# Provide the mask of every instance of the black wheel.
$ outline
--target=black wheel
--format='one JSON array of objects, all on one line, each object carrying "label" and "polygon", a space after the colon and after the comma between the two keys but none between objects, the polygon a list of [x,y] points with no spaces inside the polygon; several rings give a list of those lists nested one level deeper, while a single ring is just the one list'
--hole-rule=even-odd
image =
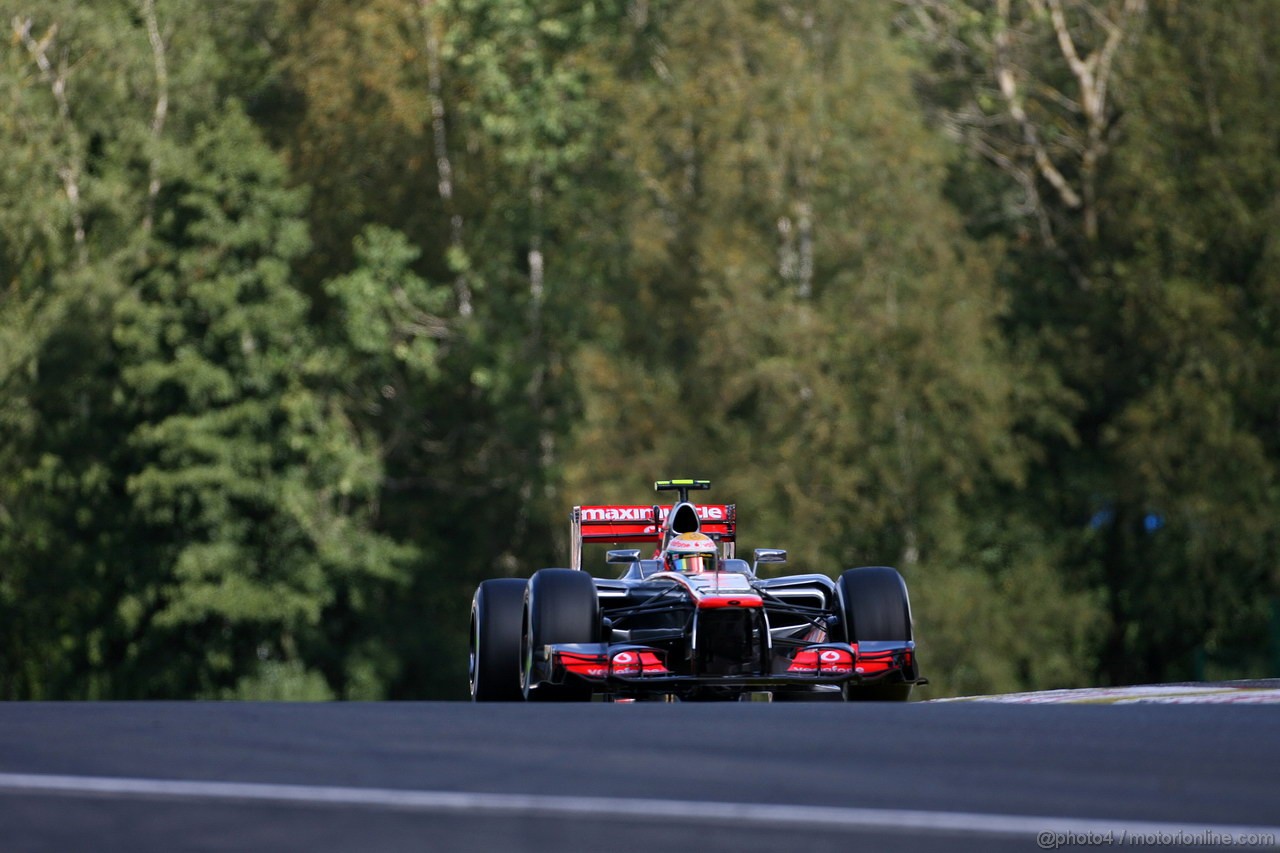
[{"label": "black wheel", "polygon": [[504,578],[483,581],[475,593],[472,606],[469,669],[470,690],[473,701],[519,701],[523,699],[520,676],[520,662],[525,580],[517,578]]},{"label": "black wheel", "polygon": [[[908,642],[913,639],[909,599],[906,584],[898,571],[890,567],[865,567],[846,570],[837,581],[839,612],[846,640],[851,643],[870,641]],[[899,682],[865,686],[845,686],[846,699],[881,701],[906,701],[912,685]]]},{"label": "black wheel", "polygon": [[569,682],[562,684],[531,684],[536,655],[539,659],[546,645],[565,643],[597,643],[600,637],[601,621],[597,594],[591,575],[581,571],[554,568],[537,571],[530,580],[525,590],[521,656],[521,685],[525,698],[531,701],[582,701],[590,699],[590,689],[586,684]]}]

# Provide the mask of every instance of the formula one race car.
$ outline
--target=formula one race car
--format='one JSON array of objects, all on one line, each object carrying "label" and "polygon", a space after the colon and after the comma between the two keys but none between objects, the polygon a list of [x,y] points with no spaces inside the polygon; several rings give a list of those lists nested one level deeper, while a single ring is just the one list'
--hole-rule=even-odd
[{"label": "formula one race car", "polygon": [[[907,589],[898,571],[887,567],[850,568],[835,580],[818,573],[763,579],[756,575],[758,565],[786,562],[785,550],[756,549],[753,566],[735,557],[736,515],[735,505],[693,505],[688,492],[710,488],[708,480],[671,480],[655,483],[656,490],[679,492],[674,506],[580,506],[572,509],[572,568],[545,568],[526,579],[506,578],[483,581],[475,593],[472,605],[469,678],[474,701],[662,700],[907,699],[913,685],[925,683],[918,670]],[[597,578],[582,569],[582,547],[589,543],[654,543],[653,558],[642,560],[640,549],[608,550],[606,562],[622,568],[618,579]]]}]

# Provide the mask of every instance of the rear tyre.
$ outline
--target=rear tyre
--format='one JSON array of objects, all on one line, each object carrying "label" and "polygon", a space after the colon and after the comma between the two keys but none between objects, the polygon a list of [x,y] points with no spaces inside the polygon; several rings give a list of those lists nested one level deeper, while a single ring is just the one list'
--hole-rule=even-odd
[{"label": "rear tyre", "polygon": [[[837,595],[841,620],[846,640],[851,643],[870,641],[907,642],[913,640],[909,599],[905,582],[897,570],[889,567],[864,567],[846,570],[837,581]],[[890,683],[865,686],[845,685],[844,697],[850,700],[905,701],[909,698],[911,684]]]},{"label": "rear tyre", "polygon": [[537,571],[530,580],[524,594],[523,626],[521,646],[521,673],[520,682],[524,697],[530,701],[585,701],[591,698],[590,686],[568,675],[564,684],[532,683],[536,656],[539,660],[546,645],[568,643],[596,643],[600,641],[601,619],[598,598],[592,577],[585,572],[567,569],[551,568]]},{"label": "rear tyre", "polygon": [[475,593],[472,606],[469,666],[469,684],[472,701],[521,701],[520,660],[524,597],[527,580],[516,578],[503,578],[483,581]]}]

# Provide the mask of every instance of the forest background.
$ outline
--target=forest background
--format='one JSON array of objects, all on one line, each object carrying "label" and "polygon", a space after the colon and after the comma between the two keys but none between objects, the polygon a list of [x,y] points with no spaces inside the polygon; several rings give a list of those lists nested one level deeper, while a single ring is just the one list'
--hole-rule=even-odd
[{"label": "forest background", "polygon": [[1266,0],[816,0],[0,0],[0,473],[0,698],[448,698],[464,696],[469,598],[478,581],[568,563],[568,509],[579,502],[649,503],[657,477],[709,477],[715,501],[737,503],[744,547],[787,547],[793,571],[896,564],[908,579],[929,695],[1280,674],[1280,4]]}]

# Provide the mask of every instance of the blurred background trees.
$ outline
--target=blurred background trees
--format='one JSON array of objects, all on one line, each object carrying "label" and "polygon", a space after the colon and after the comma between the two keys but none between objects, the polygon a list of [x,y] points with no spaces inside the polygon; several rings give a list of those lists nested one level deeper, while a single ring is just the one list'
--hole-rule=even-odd
[{"label": "blurred background trees", "polygon": [[0,98],[0,695],[9,698],[236,697],[289,698],[461,697],[465,691],[467,605],[478,580],[567,563],[567,509],[584,501],[648,502],[653,478],[699,475],[739,508],[745,547],[788,547],[794,568],[833,572],[857,564],[898,564],[909,582],[932,695],[1211,676],[1277,675],[1277,411],[1277,119],[1273,114],[1280,12],[1266,0],[1219,5],[1157,0],[884,0],[875,3],[456,0],[4,2]]}]

